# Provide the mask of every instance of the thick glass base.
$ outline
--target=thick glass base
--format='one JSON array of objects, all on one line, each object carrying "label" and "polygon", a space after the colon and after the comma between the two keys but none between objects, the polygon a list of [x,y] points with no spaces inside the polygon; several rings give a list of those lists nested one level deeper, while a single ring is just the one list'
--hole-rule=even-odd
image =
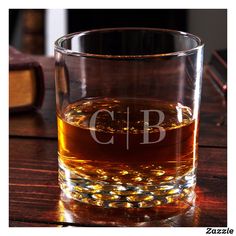
[{"label": "thick glass base", "polygon": [[104,208],[138,208],[169,207],[177,206],[178,207],[182,205],[182,203],[191,203],[194,196],[193,192],[196,182],[195,171],[189,172],[182,176],[177,177],[169,181],[161,182],[154,185],[141,185],[113,184],[103,181],[93,181],[73,173],[60,164],[59,169],[59,183],[61,188],[67,197],[80,202]]}]

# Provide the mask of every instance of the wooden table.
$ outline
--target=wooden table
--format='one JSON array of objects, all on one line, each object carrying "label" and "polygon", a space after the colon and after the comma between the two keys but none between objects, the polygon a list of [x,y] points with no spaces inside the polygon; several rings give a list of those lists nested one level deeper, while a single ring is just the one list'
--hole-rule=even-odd
[{"label": "wooden table", "polygon": [[[41,110],[35,113],[28,113],[13,115],[10,116],[10,150],[9,203],[9,225],[14,227],[25,226],[56,226],[58,227],[72,225],[81,225],[80,222],[76,222],[69,217],[65,217],[65,213],[60,201],[60,190],[57,183],[57,132],[55,110],[54,75],[54,60],[51,58],[37,57],[43,66],[45,73],[46,93],[44,103]],[[187,220],[189,216],[183,216],[181,221],[168,223],[164,226],[199,226],[203,227],[212,226],[218,226],[223,227],[227,226],[227,155],[226,124],[219,126],[215,125],[222,117],[222,111],[226,112],[222,104],[222,98],[211,83],[206,74],[203,81],[203,87],[201,111],[201,118],[199,148],[199,159],[198,174],[196,193],[197,193],[196,204],[191,220]]]}]

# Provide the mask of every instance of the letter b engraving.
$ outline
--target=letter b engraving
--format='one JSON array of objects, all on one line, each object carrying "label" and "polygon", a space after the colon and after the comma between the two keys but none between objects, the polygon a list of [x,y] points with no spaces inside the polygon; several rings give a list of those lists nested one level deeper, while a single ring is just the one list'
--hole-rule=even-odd
[{"label": "letter b engraving", "polygon": [[[165,117],[163,112],[159,110],[142,110],[140,111],[144,113],[144,127],[143,142],[140,144],[151,144],[160,142],[165,138],[166,132],[164,128],[159,125],[164,121],[164,117]],[[149,140],[149,128],[153,128],[152,127],[158,128],[159,130],[159,135],[160,133],[158,140],[151,142]],[[154,112],[158,113],[159,117],[159,120],[157,124],[155,125],[149,125],[149,114],[150,112]]]}]

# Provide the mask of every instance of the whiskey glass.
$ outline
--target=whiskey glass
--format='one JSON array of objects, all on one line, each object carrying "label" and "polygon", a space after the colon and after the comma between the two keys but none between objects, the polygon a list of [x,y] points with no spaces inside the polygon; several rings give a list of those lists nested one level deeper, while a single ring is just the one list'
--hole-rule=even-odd
[{"label": "whiskey glass", "polygon": [[[129,225],[126,216],[134,222],[144,222],[169,217],[172,213],[176,214],[194,205],[198,151],[199,110],[201,90],[204,45],[200,38],[192,34],[173,30],[150,28],[106,28],[74,33],[63,36],[55,42],[55,67],[56,104],[58,132],[59,185],[67,200],[78,206],[94,209],[98,212],[109,212],[109,217],[105,218],[103,214],[97,213],[91,221],[98,224]],[[117,217],[117,212],[127,212],[121,217]],[[111,217],[116,215],[116,219]]]}]

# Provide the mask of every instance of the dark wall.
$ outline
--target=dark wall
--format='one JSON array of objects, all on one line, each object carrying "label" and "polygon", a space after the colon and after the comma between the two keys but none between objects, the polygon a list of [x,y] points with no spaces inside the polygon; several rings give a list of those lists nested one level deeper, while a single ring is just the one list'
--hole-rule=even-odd
[{"label": "dark wall", "polygon": [[181,9],[104,9],[82,9],[78,10],[72,9],[74,10],[68,10],[69,14],[68,21],[68,29],[70,33],[78,31],[98,28],[117,27],[127,27],[131,26],[142,27],[152,27],[163,28],[176,29],[186,31],[187,27],[187,10]]}]

